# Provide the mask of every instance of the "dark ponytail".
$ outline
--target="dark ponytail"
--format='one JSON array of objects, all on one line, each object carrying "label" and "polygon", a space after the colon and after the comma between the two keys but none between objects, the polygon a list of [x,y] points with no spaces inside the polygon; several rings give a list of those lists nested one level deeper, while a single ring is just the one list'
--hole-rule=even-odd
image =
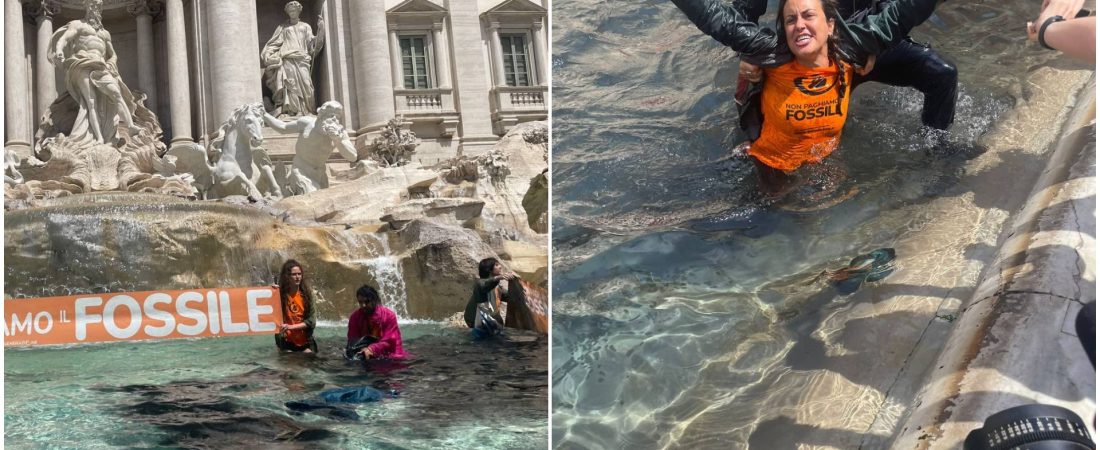
[{"label": "dark ponytail", "polygon": [[[836,86],[838,90],[838,97],[837,110],[839,114],[843,115],[843,101],[847,91],[848,81],[847,76],[846,65],[839,52],[839,39],[838,34],[834,33],[829,36],[828,41],[829,57],[837,66],[837,77]],[[823,4],[827,2],[833,2],[833,0],[822,0]]]}]

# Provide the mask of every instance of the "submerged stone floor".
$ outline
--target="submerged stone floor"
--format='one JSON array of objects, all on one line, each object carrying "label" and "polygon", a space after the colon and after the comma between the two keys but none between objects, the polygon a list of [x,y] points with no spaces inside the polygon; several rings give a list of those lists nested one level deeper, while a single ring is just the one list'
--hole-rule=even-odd
[{"label": "submerged stone floor", "polygon": [[[1026,403],[1053,403],[1073,409],[1090,423],[1095,411],[1092,369],[1072,330],[1072,320],[1081,304],[1093,300],[1095,289],[1093,268],[1095,107],[1091,72],[1039,69],[1030,75],[1025,99],[982,139],[989,151],[967,162],[962,180],[945,195],[883,213],[885,223],[909,223],[897,241],[898,270],[887,279],[862,289],[837,306],[830,291],[811,298],[786,325],[803,338],[794,344],[785,360],[791,371],[772,385],[768,396],[789,396],[769,401],[773,415],[760,418],[749,438],[748,448],[959,448],[966,434],[996,411]],[[700,419],[683,430],[684,439],[714,424]]]}]

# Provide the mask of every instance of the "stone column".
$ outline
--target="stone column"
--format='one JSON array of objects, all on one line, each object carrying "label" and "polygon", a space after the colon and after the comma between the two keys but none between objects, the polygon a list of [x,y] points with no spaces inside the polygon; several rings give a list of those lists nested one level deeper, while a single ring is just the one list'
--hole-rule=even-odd
[{"label": "stone column", "polygon": [[398,32],[395,25],[389,27],[389,32],[390,64],[392,69],[393,85],[394,90],[404,89],[402,66],[402,57],[400,48],[400,44]]},{"label": "stone column", "polygon": [[436,70],[437,75],[438,87],[442,89],[451,89],[449,61],[448,59],[449,47],[444,41],[443,24],[442,22],[433,23],[433,46],[435,54]]},{"label": "stone column", "polygon": [[504,77],[503,54],[499,30],[501,25],[495,21],[490,24],[491,36],[491,48],[492,52],[491,59],[493,63],[493,76],[494,86],[506,86],[506,81]]},{"label": "stone column", "polygon": [[543,22],[540,20],[533,24],[532,30],[534,45],[533,50],[538,82],[538,86],[546,86],[550,77],[548,67],[546,64],[546,47],[545,36],[543,30]]},{"label": "stone column", "polygon": [[53,18],[60,10],[60,4],[55,0],[39,0],[40,4],[36,12],[37,26],[37,51],[35,69],[37,83],[35,92],[36,98],[36,109],[34,118],[35,122],[45,114],[49,107],[58,96],[56,81],[56,68],[50,60],[53,55],[48,46],[54,32]]},{"label": "stone column", "polygon": [[[353,56],[355,66],[356,94],[359,105],[358,129],[379,127],[395,115],[393,70],[388,67],[391,63],[391,58],[386,49],[390,49],[386,11],[384,2],[379,0],[359,1],[350,1]],[[365,141],[365,133],[360,132],[360,146]]]},{"label": "stone column", "polygon": [[5,149],[10,149],[16,152],[21,160],[31,156],[31,111],[25,110],[30,103],[30,87],[28,82],[26,52],[24,45],[24,19],[23,8],[20,0],[5,0],[4,24],[5,77],[4,81],[5,97]]},{"label": "stone column", "polygon": [[128,7],[128,11],[135,16],[137,31],[138,70],[138,87],[146,96],[145,106],[155,113],[157,109],[156,86],[156,63],[154,57],[154,50],[152,22],[156,6],[151,4],[150,0],[134,0]]},{"label": "stone column", "polygon": [[[249,0],[204,2],[208,46],[212,112],[215,124],[229,119],[234,109],[243,105],[262,102],[262,69],[260,63],[256,2]],[[381,4],[381,1],[365,1],[360,3]]]},{"label": "stone column", "polygon": [[171,145],[193,142],[191,123],[191,114],[189,80],[190,69],[188,65],[188,61],[184,11],[182,0],[166,0],[168,77],[170,116],[172,131]]},{"label": "stone column", "polygon": [[[455,77],[453,81],[460,110],[460,152],[472,156],[487,152],[498,139],[493,133],[489,96],[486,88],[490,86],[488,69],[485,65],[483,52],[482,27],[478,9],[478,2],[466,0],[448,0],[448,9],[450,13],[450,39],[453,40]],[[499,49],[499,34],[494,30],[493,37],[495,48]]]}]

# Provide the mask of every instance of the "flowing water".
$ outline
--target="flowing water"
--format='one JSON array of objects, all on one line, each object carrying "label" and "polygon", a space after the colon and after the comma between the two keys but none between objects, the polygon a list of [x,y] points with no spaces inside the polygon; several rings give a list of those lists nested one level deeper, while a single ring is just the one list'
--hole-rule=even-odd
[{"label": "flowing water", "polygon": [[[465,328],[409,319],[408,296],[399,258],[384,235],[367,230],[287,226],[254,209],[209,202],[180,202],[170,197],[120,193],[95,193],[59,199],[44,207],[5,213],[5,295],[11,298],[44,297],[87,293],[266,285],[276,279],[279,266],[288,258],[302,259],[313,287],[325,298],[317,303],[319,355],[280,354],[270,336],[256,336],[99,344],[62,347],[5,349],[5,443],[8,448],[450,448],[534,448],[547,442],[547,337],[513,331],[499,340],[474,341]],[[355,307],[354,290],[368,281],[378,286],[384,303],[398,314],[409,360],[400,364],[346,363],[343,356],[346,319]],[[291,411],[284,403],[315,399],[321,390],[368,385],[388,394],[381,402],[303,413]]]},{"label": "flowing water", "polygon": [[393,254],[386,238],[377,234],[356,233],[345,230],[332,232],[342,246],[350,251],[357,251],[364,248],[379,248],[378,253],[367,258],[353,259],[349,261],[350,265],[363,267],[373,278],[382,298],[383,304],[393,310],[400,317],[409,317],[408,311],[406,287],[398,259]]},{"label": "flowing water", "polygon": [[[888,396],[899,366],[878,359],[903,358],[914,347],[882,348],[892,335],[923,336],[901,313],[882,313],[891,296],[875,291],[844,297],[816,278],[823,270],[846,265],[852,256],[881,247],[891,247],[939,225],[940,217],[921,211],[921,205],[952,197],[981,204],[983,198],[963,187],[970,153],[944,158],[929,157],[930,139],[920,128],[921,96],[917,91],[867,83],[854,91],[842,145],[829,159],[848,174],[831,180],[837,193],[854,195],[828,208],[812,202],[786,207],[757,202],[751,164],[729,154],[742,140],[733,99],[738,68],[736,54],[701,33],[667,0],[622,1],[562,0],[554,4],[554,123],[553,442],[557,448],[853,448],[872,431],[886,439],[905,408]],[[974,144],[1011,110],[1027,102],[1027,75],[1047,67],[1074,66],[1024,40],[1023,24],[1038,12],[1036,1],[948,2],[913,35],[959,65],[960,89],[952,140]],[[947,234],[939,245],[900,251],[900,270],[886,280],[940,276],[934,260],[947,249],[978,261],[990,253],[988,246],[953,243]],[[1002,154],[999,169],[1012,175],[996,182],[1030,184],[1044,160],[1023,151]],[[933,296],[930,312],[941,302],[965,296],[978,269],[972,269],[961,289],[917,284],[893,287],[895,292]],[[1008,212],[993,210],[985,218],[1003,220]],[[833,428],[811,425],[828,416]],[[869,429],[885,420],[886,429]]]},{"label": "flowing water", "polygon": [[[5,444],[6,448],[347,448],[536,448],[546,443],[546,338],[518,332],[498,341],[474,341],[466,330],[429,323],[402,323],[401,328],[409,361],[384,365],[345,362],[342,354],[345,329],[334,324],[317,328],[319,355],[278,353],[270,336],[259,336],[73,346],[62,348],[8,349],[5,353]],[[285,402],[313,400],[323,390],[366,385],[387,394],[380,402],[343,405],[343,409],[296,413],[285,406]]]}]

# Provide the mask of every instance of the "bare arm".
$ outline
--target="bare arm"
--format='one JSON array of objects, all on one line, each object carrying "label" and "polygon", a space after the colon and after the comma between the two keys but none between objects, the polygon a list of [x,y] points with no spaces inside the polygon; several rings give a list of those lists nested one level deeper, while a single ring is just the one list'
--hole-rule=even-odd
[{"label": "bare arm", "polygon": [[66,29],[65,31],[51,48],[50,50],[54,53],[54,60],[58,63],[63,62],[65,58],[64,54],[64,50],[68,45],[70,40],[76,35],[76,31],[75,27],[66,24]]},{"label": "bare arm", "polygon": [[354,144],[350,140],[345,132],[342,137],[336,142],[336,149],[344,158],[351,162],[356,162],[358,159],[358,154],[354,148]]},{"label": "bare arm", "polygon": [[1067,19],[1074,18],[1084,5],[1084,0],[1044,0],[1041,7],[1041,13],[1038,21],[1041,25],[1044,14],[1055,15],[1059,15]]},{"label": "bare arm", "polygon": [[266,112],[263,115],[265,123],[273,129],[282,134],[299,133],[304,130],[306,124],[303,124],[301,119],[296,119],[292,121],[286,122],[280,120]]},{"label": "bare arm", "polygon": [[[1071,57],[1087,62],[1094,62],[1096,57],[1095,46],[1095,36],[1096,16],[1055,22],[1047,26],[1044,35],[1044,42],[1049,46]],[[1028,37],[1033,40],[1038,40],[1038,29],[1042,24],[1028,24]]]},{"label": "bare arm", "polygon": [[350,162],[355,162],[359,159],[358,154],[346,131],[342,127],[334,133],[330,135],[330,139],[334,142],[337,151],[346,159]]},{"label": "bare arm", "polygon": [[337,151],[346,159],[351,162],[356,162],[358,159],[358,154],[354,147],[354,145],[350,140],[346,130],[340,122],[333,117],[322,119],[318,118],[320,129],[324,135],[328,137],[335,146]]}]

